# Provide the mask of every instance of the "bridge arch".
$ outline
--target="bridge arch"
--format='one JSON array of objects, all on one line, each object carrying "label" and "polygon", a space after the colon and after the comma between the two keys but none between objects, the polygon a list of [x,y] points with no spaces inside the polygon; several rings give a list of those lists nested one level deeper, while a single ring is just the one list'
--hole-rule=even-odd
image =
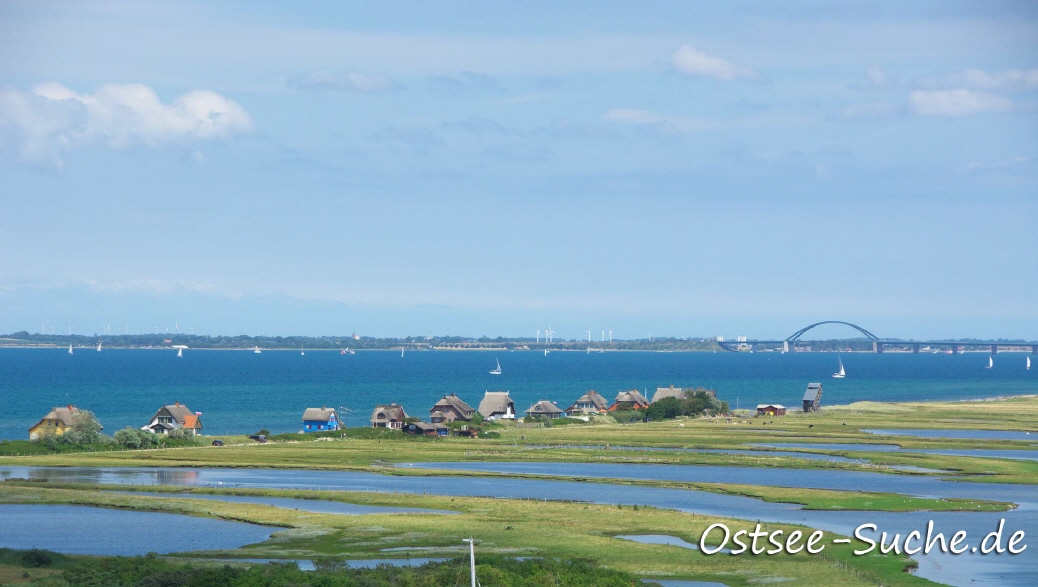
[{"label": "bridge arch", "polygon": [[862,334],[869,340],[878,342],[879,338],[867,330],[855,324],[843,321],[830,320],[828,321],[822,321],[807,326],[797,331],[788,337],[787,337],[786,341],[791,342],[797,342],[806,333],[816,327],[827,324],[839,324],[848,326],[858,331]]}]

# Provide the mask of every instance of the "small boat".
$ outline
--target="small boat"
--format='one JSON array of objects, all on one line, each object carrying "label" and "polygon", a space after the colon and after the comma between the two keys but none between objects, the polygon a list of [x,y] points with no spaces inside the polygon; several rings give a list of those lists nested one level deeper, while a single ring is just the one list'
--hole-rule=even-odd
[{"label": "small boat", "polygon": [[545,357],[548,356],[549,352],[549,349],[545,348],[544,351],[544,355]]},{"label": "small boat", "polygon": [[102,348],[102,342],[99,341],[96,350],[97,352],[101,352]]},{"label": "small boat", "polygon": [[344,348],[340,350],[340,355],[346,355],[347,353],[346,349]]},{"label": "small boat", "polygon": [[178,348],[177,356],[178,358],[182,358],[183,356],[183,352],[182,354],[183,349],[181,347],[179,350]]},{"label": "small boat", "polygon": [[260,348],[257,346],[255,346],[253,351],[255,355],[256,354],[260,354],[262,352]]},{"label": "small boat", "polygon": [[1030,370],[1031,368],[1031,362],[1030,357],[1026,357],[1026,370]]},{"label": "small boat", "polygon": [[300,355],[303,356],[305,356],[305,353],[301,345]]},{"label": "small boat", "polygon": [[355,355],[355,351],[349,347],[346,347],[345,350],[347,355]]},{"label": "small boat", "polygon": [[405,357],[404,356],[405,350],[403,347],[401,350],[401,358]]},{"label": "small boat", "polygon": [[989,356],[989,359],[988,364],[986,367],[987,369],[991,369],[993,366],[993,357]]},{"label": "small boat", "polygon": [[73,352],[73,348],[72,344],[70,344],[68,350],[68,354],[74,354]]},{"label": "small boat", "polygon": [[494,375],[498,375],[502,374],[502,370],[499,361],[495,358],[496,364],[496,368],[488,372],[491,374]]},{"label": "small boat", "polygon": [[844,366],[842,362],[842,359],[838,357],[838,362],[839,368],[837,372],[832,375],[833,378],[841,378],[841,379],[846,377]]}]

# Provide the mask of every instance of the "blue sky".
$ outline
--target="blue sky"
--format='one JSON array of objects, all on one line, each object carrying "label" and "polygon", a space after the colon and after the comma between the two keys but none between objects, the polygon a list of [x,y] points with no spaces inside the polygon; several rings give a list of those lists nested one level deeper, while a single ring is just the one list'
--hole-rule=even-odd
[{"label": "blue sky", "polygon": [[0,331],[76,331],[180,329],[212,334],[531,335],[549,325],[565,339],[612,329],[615,336],[784,336],[817,319],[849,319],[884,337],[1038,337],[1038,6],[1030,2],[684,2],[226,3],[12,2],[0,5]]}]

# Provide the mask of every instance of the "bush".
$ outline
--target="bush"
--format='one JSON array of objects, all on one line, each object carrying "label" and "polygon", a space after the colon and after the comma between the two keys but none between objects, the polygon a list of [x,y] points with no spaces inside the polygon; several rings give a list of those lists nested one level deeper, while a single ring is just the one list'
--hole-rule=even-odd
[{"label": "bush", "polygon": [[52,561],[52,558],[49,552],[38,549],[32,549],[22,554],[21,559],[22,566],[32,568],[38,568],[50,565]]},{"label": "bush", "polygon": [[127,427],[114,433],[114,438],[117,444],[129,449],[137,449],[141,447],[142,442],[140,436],[137,434],[139,431],[130,427]]}]

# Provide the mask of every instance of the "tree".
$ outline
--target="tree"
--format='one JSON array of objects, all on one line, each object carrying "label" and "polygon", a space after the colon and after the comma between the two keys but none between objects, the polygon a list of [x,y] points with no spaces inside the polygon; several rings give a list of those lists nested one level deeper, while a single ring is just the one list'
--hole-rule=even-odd
[{"label": "tree", "polygon": [[72,413],[72,427],[62,435],[62,441],[77,444],[91,444],[98,443],[101,439],[101,431],[103,428],[95,416],[91,411],[78,409]]}]

